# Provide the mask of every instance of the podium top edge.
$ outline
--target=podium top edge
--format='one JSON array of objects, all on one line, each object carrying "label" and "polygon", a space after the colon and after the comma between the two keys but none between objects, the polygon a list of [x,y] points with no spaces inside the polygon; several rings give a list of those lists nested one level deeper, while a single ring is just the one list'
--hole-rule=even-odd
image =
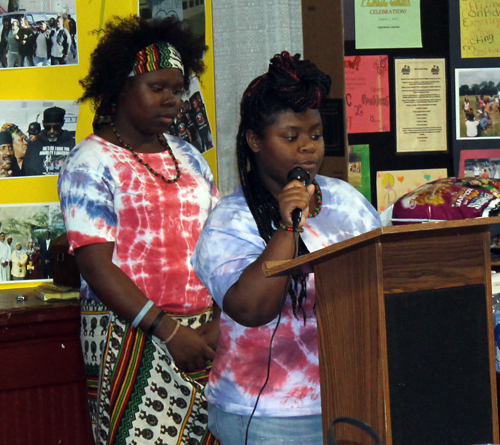
[{"label": "podium top edge", "polygon": [[270,261],[265,263],[263,267],[263,271],[266,277],[285,275],[291,272],[308,273],[313,272],[313,265],[326,255],[338,252],[344,249],[378,238],[383,238],[387,236],[408,233],[433,231],[440,230],[481,229],[485,231],[494,231],[500,234],[500,216],[491,217],[468,219],[422,223],[391,226],[384,226],[354,237],[334,244],[317,251],[292,260],[284,261]]}]

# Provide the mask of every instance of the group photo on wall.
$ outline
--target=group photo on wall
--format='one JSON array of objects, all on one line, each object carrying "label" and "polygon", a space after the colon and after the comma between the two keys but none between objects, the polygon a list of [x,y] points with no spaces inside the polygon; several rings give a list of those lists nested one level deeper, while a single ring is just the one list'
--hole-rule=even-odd
[{"label": "group photo on wall", "polygon": [[59,65],[74,65],[78,64],[77,24],[75,0],[70,0],[63,2],[36,0],[0,0],[0,68],[10,68],[41,67]]},{"label": "group photo on wall", "polygon": [[457,88],[456,99],[458,101],[456,122],[457,132],[457,139],[467,139],[475,137],[480,138],[500,138],[500,68],[475,68],[473,69],[456,69],[456,84]]},{"label": "group photo on wall", "polygon": [[49,280],[53,278],[52,242],[60,235],[65,232],[64,224],[59,203],[4,205],[0,206],[0,282],[35,280]]}]

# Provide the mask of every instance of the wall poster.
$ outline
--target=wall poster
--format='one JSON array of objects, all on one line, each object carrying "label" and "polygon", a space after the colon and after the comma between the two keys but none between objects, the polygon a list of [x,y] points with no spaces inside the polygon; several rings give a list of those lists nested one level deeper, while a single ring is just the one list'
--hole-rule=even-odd
[{"label": "wall poster", "polygon": [[483,58],[500,57],[500,2],[488,0],[460,0],[460,24],[461,46],[461,58]]},{"label": "wall poster", "polygon": [[420,0],[355,0],[355,41],[356,49],[402,48],[422,48],[421,26]]},{"label": "wall poster", "polygon": [[390,131],[390,105],[388,71],[388,56],[382,55],[380,56],[346,56],[344,59],[347,131],[349,134],[358,133],[385,132]]}]

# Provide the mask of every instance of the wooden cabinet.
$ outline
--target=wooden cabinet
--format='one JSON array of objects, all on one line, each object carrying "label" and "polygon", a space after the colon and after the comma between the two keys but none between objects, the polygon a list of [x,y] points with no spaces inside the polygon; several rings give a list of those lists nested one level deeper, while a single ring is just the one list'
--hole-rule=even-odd
[{"label": "wooden cabinet", "polygon": [[[79,335],[80,325],[80,306],[78,301],[50,303],[39,300],[30,289],[0,290],[0,445],[24,445],[28,444],[49,445],[93,445],[86,395],[84,368]],[[19,302],[14,298],[18,295],[28,295],[27,301]]]}]

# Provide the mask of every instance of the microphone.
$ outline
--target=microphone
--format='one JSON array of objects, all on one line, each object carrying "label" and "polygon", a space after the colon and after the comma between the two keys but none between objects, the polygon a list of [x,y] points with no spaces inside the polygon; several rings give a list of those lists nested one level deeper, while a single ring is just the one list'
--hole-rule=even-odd
[{"label": "microphone", "polygon": [[[290,182],[294,180],[300,181],[303,185],[307,187],[310,183],[310,174],[304,168],[300,167],[296,167],[290,171],[287,176],[287,181]],[[292,211],[292,218],[293,228],[295,232],[297,230],[301,219],[302,214],[301,209],[297,208]]]}]

